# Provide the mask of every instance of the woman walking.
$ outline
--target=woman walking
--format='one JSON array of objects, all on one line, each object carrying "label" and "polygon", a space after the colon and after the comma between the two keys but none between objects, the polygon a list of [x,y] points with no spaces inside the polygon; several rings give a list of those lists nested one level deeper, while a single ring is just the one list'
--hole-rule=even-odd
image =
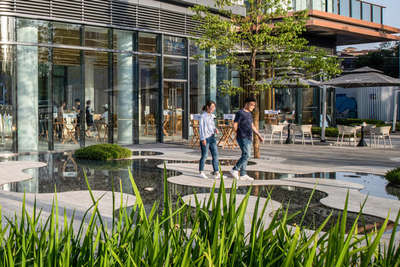
[{"label": "woman walking", "polygon": [[212,114],[215,110],[216,106],[215,102],[210,99],[202,109],[202,113],[199,122],[200,148],[201,146],[201,157],[199,165],[199,176],[206,179],[208,178],[204,171],[205,162],[207,158],[208,154],[208,150],[210,150],[212,157],[213,172],[212,174],[216,180],[217,179],[220,178],[219,170],[218,151],[215,135],[218,131],[215,126],[214,119],[214,115]]}]

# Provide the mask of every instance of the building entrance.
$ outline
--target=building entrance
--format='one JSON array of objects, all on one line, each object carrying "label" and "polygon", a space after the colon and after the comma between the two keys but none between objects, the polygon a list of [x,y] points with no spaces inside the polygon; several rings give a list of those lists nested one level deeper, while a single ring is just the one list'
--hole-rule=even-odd
[{"label": "building entrance", "polygon": [[174,141],[182,139],[183,120],[184,104],[184,93],[186,82],[169,82],[164,82],[163,120],[163,126],[164,141]]}]

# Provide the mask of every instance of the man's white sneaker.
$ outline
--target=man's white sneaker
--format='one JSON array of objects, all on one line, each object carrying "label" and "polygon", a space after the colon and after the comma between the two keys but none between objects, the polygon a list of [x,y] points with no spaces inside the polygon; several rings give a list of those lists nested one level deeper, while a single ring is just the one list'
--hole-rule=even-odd
[{"label": "man's white sneaker", "polygon": [[244,176],[240,176],[239,179],[239,180],[246,181],[252,181],[255,179],[247,175],[242,175]]},{"label": "man's white sneaker", "polygon": [[207,175],[203,172],[200,172],[199,175],[199,177],[204,179],[208,179]]},{"label": "man's white sneaker", "polygon": [[231,170],[230,172],[231,176],[235,179],[239,179],[239,174],[237,170]]}]

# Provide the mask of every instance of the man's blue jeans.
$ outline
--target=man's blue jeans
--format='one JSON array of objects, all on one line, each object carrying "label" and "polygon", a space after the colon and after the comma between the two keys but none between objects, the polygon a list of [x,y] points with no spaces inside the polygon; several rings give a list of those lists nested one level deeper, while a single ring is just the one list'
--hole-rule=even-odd
[{"label": "man's blue jeans", "polygon": [[240,176],[242,176],[246,175],[246,171],[248,160],[250,156],[252,143],[252,140],[248,139],[243,139],[237,138],[237,141],[240,148],[242,152],[241,157],[236,164],[233,169],[233,170],[240,171]]},{"label": "man's blue jeans", "polygon": [[208,138],[206,138],[206,145],[204,146],[201,141],[200,143],[201,151],[202,153],[199,165],[199,170],[200,172],[204,170],[205,162],[207,158],[208,154],[208,150],[210,150],[212,157],[212,162],[214,173],[218,172],[219,168],[218,155],[218,150],[216,140],[214,135],[213,135]]}]

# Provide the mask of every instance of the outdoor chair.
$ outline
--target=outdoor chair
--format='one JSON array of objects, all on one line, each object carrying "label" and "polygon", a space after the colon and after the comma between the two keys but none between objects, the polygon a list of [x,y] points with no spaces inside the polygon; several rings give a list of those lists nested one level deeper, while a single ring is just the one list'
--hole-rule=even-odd
[{"label": "outdoor chair", "polygon": [[310,137],[311,145],[313,145],[312,130],[312,125],[310,124],[308,125],[294,125],[292,126],[293,132],[293,143],[295,143],[297,134],[298,135],[301,136],[302,139],[301,140],[303,145],[305,145],[305,137],[306,135]]},{"label": "outdoor chair", "polygon": [[284,127],[287,125],[283,124],[277,124],[279,125],[273,124],[266,124],[265,127],[264,140],[263,144],[265,142],[267,134],[268,135],[270,135],[270,144],[272,144],[273,143],[274,135],[277,134],[280,136],[279,139],[281,144],[283,144],[283,133]]},{"label": "outdoor chair", "polygon": [[344,139],[347,135],[349,146],[351,143],[351,138],[353,138],[354,146],[356,146],[357,142],[357,137],[356,139],[357,133],[357,127],[348,126],[342,125],[337,125],[338,131],[339,132],[337,140],[337,144],[340,146],[342,146],[344,141]]},{"label": "outdoor chair", "polygon": [[384,147],[385,148],[386,148],[386,144],[385,140],[388,139],[390,147],[392,148],[392,144],[390,136],[390,132],[391,126],[384,126],[382,127],[376,127],[375,131],[375,135],[377,139],[377,143],[379,146],[379,140],[381,137]]}]

